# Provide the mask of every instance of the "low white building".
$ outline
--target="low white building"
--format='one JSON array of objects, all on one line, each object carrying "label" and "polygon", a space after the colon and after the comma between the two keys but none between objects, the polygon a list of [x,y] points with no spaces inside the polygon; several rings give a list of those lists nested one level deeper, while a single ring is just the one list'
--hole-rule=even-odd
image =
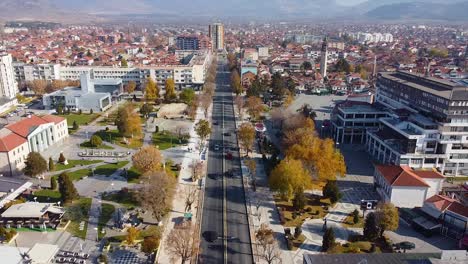
[{"label": "low white building", "polygon": [[40,116],[30,115],[28,117],[9,125],[0,130],[0,174],[7,176],[17,175],[25,167],[25,163],[27,156],[30,152],[41,152],[47,149],[52,145],[63,142],[68,136],[68,125],[66,119],[58,116],[47,115],[39,117]]},{"label": "low white building", "polygon": [[374,173],[374,186],[384,202],[391,202],[397,207],[406,208],[422,207],[427,198],[437,194],[441,191],[444,178],[440,173],[432,170],[413,170],[407,166],[385,165],[376,165]]}]

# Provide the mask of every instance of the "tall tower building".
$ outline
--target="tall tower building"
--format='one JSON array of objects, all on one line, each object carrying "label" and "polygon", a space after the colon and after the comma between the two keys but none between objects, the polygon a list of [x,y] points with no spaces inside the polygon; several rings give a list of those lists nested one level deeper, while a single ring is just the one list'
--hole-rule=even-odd
[{"label": "tall tower building", "polygon": [[5,97],[9,99],[14,99],[18,91],[17,84],[15,79],[13,66],[12,65],[12,57],[10,54],[0,53],[0,97]]},{"label": "tall tower building", "polygon": [[327,75],[327,69],[328,51],[328,41],[327,37],[325,37],[322,44],[321,53],[320,72],[323,78],[325,78]]},{"label": "tall tower building", "polygon": [[209,25],[209,37],[211,38],[212,42],[212,49],[215,51],[224,49],[224,25],[221,23],[215,23],[211,25]]}]

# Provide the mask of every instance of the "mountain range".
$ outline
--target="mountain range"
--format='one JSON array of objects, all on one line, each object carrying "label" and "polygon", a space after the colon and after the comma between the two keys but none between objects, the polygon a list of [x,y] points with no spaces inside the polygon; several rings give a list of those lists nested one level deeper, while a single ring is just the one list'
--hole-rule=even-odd
[{"label": "mountain range", "polygon": [[106,20],[109,16],[130,15],[136,16],[145,15],[155,20],[159,17],[184,18],[210,17],[219,18],[238,18],[278,20],[307,19],[353,19],[392,20],[406,19],[443,20],[455,20],[468,21],[466,13],[468,9],[468,0],[369,0],[353,5],[343,5],[343,0],[234,0],[230,1],[206,0],[91,0],[0,0],[0,19],[43,20],[59,21],[66,20],[76,20],[80,21],[95,20]]}]

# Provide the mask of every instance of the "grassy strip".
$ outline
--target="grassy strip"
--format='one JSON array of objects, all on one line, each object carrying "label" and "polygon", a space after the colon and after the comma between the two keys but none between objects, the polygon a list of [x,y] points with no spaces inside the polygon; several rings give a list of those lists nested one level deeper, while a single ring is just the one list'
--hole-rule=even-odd
[{"label": "grassy strip", "polygon": [[60,171],[73,168],[77,166],[84,166],[99,163],[103,161],[101,160],[67,160],[68,164],[66,165],[59,163],[55,164],[55,168],[54,171]]},{"label": "grassy strip", "polygon": [[101,213],[99,217],[98,224],[98,238],[100,239],[106,235],[102,233],[103,228],[104,228],[112,217],[112,216],[115,211],[115,206],[111,204],[106,203],[102,203],[101,208]]},{"label": "grassy strip", "polygon": [[[91,206],[92,198],[80,198],[79,200],[75,201],[67,207],[66,219],[67,218],[71,221],[68,227],[67,226],[67,231],[73,235],[78,237],[82,239],[86,238],[87,227],[88,223],[89,211]],[[79,226],[82,221],[85,222],[83,230],[79,230]]]}]

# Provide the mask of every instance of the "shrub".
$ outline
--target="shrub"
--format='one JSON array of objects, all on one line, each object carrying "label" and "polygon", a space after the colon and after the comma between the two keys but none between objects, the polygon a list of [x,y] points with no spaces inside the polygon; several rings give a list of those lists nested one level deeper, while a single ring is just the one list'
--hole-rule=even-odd
[{"label": "shrub", "polygon": [[107,264],[108,260],[107,255],[103,254],[101,254],[98,259],[99,259],[99,262],[104,263],[106,263]]},{"label": "shrub", "polygon": [[353,223],[356,224],[359,222],[359,212],[356,208],[352,213],[353,219]]},{"label": "shrub", "polygon": [[285,228],[285,234],[287,237],[291,235],[291,229],[289,228]]},{"label": "shrub", "polygon": [[59,163],[63,163],[67,160],[66,159],[63,153],[60,153],[59,160],[58,158]]},{"label": "shrub", "polygon": [[93,109],[91,107],[90,111],[90,114],[93,114]]},{"label": "shrub", "polygon": [[310,207],[308,207],[304,210],[309,213],[312,212],[312,208]]},{"label": "shrub", "polygon": [[301,225],[297,225],[299,226],[296,226],[294,236],[296,239],[302,234],[302,229]]},{"label": "shrub", "polygon": [[288,250],[292,250],[293,248],[293,242],[289,239],[287,239],[287,246]]},{"label": "shrub", "polygon": [[90,145],[94,147],[98,147],[102,145],[102,139],[97,135],[93,135],[90,140]]},{"label": "shrub", "polygon": [[359,253],[361,252],[360,248],[355,246],[351,246],[348,250],[348,253]]},{"label": "shrub", "polygon": [[82,110],[80,108],[78,111],[79,116],[80,115],[82,114]]},{"label": "shrub", "polygon": [[286,221],[285,220],[284,213],[281,211],[279,211],[279,213],[280,223],[284,225]]},{"label": "shrub", "polygon": [[55,177],[51,177],[50,181],[51,189],[53,190],[57,189],[57,181]]}]

